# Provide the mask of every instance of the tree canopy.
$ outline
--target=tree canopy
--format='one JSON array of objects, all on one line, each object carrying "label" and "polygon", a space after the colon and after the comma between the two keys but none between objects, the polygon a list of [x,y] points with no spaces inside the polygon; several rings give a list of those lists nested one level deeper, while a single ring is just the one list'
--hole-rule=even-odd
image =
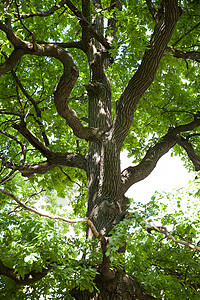
[{"label": "tree canopy", "polygon": [[[199,228],[200,209],[198,201],[199,197],[200,143],[200,96],[199,92],[200,80],[199,72],[200,54],[199,48],[200,4],[198,0],[140,0],[67,0],[29,1],[5,0],[0,2],[0,160],[0,208],[1,212],[0,253],[0,298],[19,299],[138,299],[142,300],[155,299],[200,299]],[[194,180],[189,187],[169,193],[156,193],[146,205],[127,198],[126,193],[134,184],[146,178],[154,169],[160,158],[169,151],[174,155],[179,155],[188,169],[196,172]],[[120,164],[120,152],[127,149],[133,164],[123,170]]]}]

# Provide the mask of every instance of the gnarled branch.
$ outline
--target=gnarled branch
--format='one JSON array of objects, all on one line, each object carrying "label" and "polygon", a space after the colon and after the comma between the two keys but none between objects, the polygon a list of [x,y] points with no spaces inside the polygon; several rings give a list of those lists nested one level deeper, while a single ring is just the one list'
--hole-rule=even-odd
[{"label": "gnarled branch", "polygon": [[[16,48],[20,49],[20,53],[19,57],[15,58],[12,67],[4,65],[3,72],[5,73],[13,68],[22,56],[26,54],[40,56],[46,56],[53,57],[59,60],[63,65],[64,70],[62,75],[58,84],[54,90],[54,99],[56,108],[58,112],[67,122],[72,129],[75,135],[81,138],[86,140],[100,143],[100,138],[98,130],[93,128],[84,127],[78,117],[75,111],[71,109],[68,105],[68,98],[75,84],[78,77],[78,70],[74,63],[72,58],[70,54],[63,49],[59,47],[54,44],[38,44],[34,45],[31,43],[23,41],[18,37],[14,33],[10,28],[1,22],[0,23],[0,29],[6,33],[9,40]],[[17,54],[14,49],[13,53],[14,57]],[[6,62],[11,58],[9,57]]]}]

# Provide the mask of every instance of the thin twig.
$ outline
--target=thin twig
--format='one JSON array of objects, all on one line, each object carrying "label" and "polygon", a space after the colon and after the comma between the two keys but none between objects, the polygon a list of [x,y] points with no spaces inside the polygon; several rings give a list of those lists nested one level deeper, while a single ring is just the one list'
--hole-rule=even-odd
[{"label": "thin twig", "polygon": [[78,183],[72,180],[68,174],[61,168],[63,167],[58,166],[61,171],[70,181],[71,182],[77,184],[81,189],[81,185]]},{"label": "thin twig", "polygon": [[200,251],[200,247],[196,245],[193,245],[192,243],[182,240],[178,239],[177,241],[167,230],[166,227],[160,226],[150,226],[152,227],[147,226],[147,232],[150,233],[154,230],[155,231],[165,235],[168,239],[170,239],[175,243],[183,245],[192,249],[194,249]]},{"label": "thin twig", "polygon": [[180,37],[172,46],[173,47],[177,45],[181,40],[195,29],[200,25],[200,22],[198,23],[194,26],[187,32]]},{"label": "thin twig", "polygon": [[16,4],[18,18],[23,27],[29,32],[30,36],[32,36],[33,43],[33,47],[35,50],[36,46],[36,39],[35,35],[23,22],[20,15],[19,9],[19,5],[16,0],[15,1],[15,6]]}]

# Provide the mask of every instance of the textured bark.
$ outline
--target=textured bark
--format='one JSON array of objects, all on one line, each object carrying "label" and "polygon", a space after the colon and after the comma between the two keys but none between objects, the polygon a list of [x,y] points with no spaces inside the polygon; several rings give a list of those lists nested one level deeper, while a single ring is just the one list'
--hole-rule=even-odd
[{"label": "textured bark", "polygon": [[143,300],[154,300],[158,299],[148,295],[142,287],[138,282],[136,278],[128,275],[122,270],[118,270],[116,273],[114,278],[109,280],[104,281],[102,277],[98,276],[95,281],[99,291],[95,291],[94,293],[90,293],[86,291],[81,292],[77,290],[73,290],[71,293],[73,297],[78,300],[138,300],[136,299]]},{"label": "textured bark", "polygon": [[[92,293],[86,291],[72,290],[71,294],[77,299],[88,300],[145,300],[156,299],[147,294],[135,278],[130,276],[121,270],[110,270],[110,258],[106,256],[107,242],[106,238],[115,225],[122,220],[126,212],[128,201],[124,194],[131,185],[147,177],[155,167],[159,159],[177,143],[185,149],[198,171],[200,167],[200,161],[187,139],[180,138],[180,133],[191,130],[200,125],[200,120],[196,119],[189,124],[176,127],[165,135],[159,143],[149,149],[144,157],[137,166],[127,168],[121,172],[120,163],[120,153],[122,145],[131,125],[137,105],[139,100],[154,80],[160,61],[166,51],[172,52],[175,57],[192,58],[199,59],[199,53],[191,53],[187,54],[167,47],[181,12],[177,0],[163,0],[158,11],[155,10],[151,1],[146,1],[150,12],[155,22],[155,28],[148,48],[144,54],[141,64],[136,72],[132,77],[117,103],[114,116],[112,120],[111,99],[111,88],[106,72],[107,67],[111,64],[108,51],[111,47],[111,43],[118,30],[115,18],[108,20],[113,33],[108,37],[104,37],[102,16],[92,16],[90,10],[90,0],[82,0],[82,12],[78,10],[70,0],[63,0],[46,12],[39,12],[22,15],[21,19],[30,18],[34,16],[43,17],[51,15],[66,4],[79,21],[82,31],[81,40],[77,42],[59,43],[60,47],[55,43],[31,42],[23,41],[12,31],[12,27],[0,22],[0,27],[14,47],[12,54],[0,66],[0,75],[12,71],[23,55],[31,55],[53,57],[59,60],[63,66],[63,73],[54,90],[54,103],[58,113],[68,124],[78,138],[89,141],[89,149],[85,156],[75,153],[54,153],[49,149],[47,138],[45,144],[28,129],[22,113],[0,110],[0,113],[13,115],[21,121],[12,125],[27,141],[47,159],[39,164],[25,164],[23,157],[20,166],[3,160],[2,167],[10,168],[11,172],[20,171],[23,176],[29,177],[36,173],[43,174],[61,165],[83,169],[87,173],[88,193],[88,200],[87,223],[92,222],[97,230],[97,234],[88,227],[87,238],[100,237],[103,256],[102,264],[99,268],[99,274],[95,279],[95,283],[99,290]],[[87,57],[90,70],[90,82],[85,86],[89,101],[88,109],[89,127],[84,127],[76,112],[69,107],[68,99],[78,77],[78,71],[70,54],[62,48],[73,47],[81,49]],[[15,274],[13,270],[0,263],[0,270],[2,274],[11,278],[18,284],[28,284],[38,280],[45,276],[49,270],[44,270],[39,274],[28,274],[24,281]],[[32,103],[37,115],[40,119],[41,115],[33,99],[28,95],[16,76],[14,75],[16,82],[25,96]],[[121,1],[111,0],[110,11],[114,8],[121,9]],[[92,0],[95,9],[101,9],[101,0]],[[24,156],[26,150],[15,137],[10,135],[9,138],[21,145]]]}]

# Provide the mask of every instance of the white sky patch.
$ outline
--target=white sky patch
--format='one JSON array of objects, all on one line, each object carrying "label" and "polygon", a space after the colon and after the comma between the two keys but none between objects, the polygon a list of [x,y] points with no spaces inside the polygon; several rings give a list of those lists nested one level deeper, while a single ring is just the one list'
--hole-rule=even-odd
[{"label": "white sky patch", "polygon": [[[183,163],[179,157],[171,157],[170,153],[167,153],[158,161],[157,165],[150,175],[145,179],[135,184],[127,191],[126,196],[130,198],[134,198],[135,201],[139,201],[145,203],[149,201],[153,195],[155,191],[167,191],[172,192],[173,189],[183,187],[187,185],[190,180],[194,179],[195,175],[192,171],[189,173],[183,165]],[[128,151],[125,150],[121,155],[121,169],[127,168],[129,166],[133,166],[132,159],[127,157]]]}]

